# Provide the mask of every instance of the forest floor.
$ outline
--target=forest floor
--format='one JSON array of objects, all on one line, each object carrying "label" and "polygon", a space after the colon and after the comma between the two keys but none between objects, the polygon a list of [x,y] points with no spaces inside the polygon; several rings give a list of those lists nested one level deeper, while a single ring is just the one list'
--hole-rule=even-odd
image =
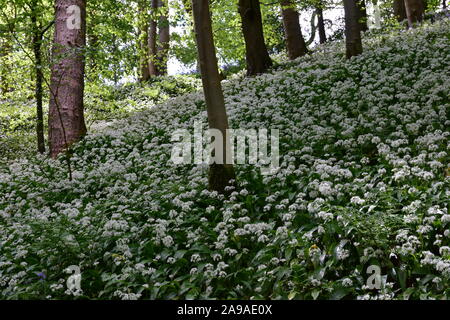
[{"label": "forest floor", "polygon": [[[450,22],[443,21],[413,30],[374,35],[364,38],[364,54],[346,61],[342,42],[330,43],[316,48],[310,55],[283,64],[271,72],[257,77],[233,79],[224,83],[226,105],[232,128],[278,129],[280,133],[280,169],[275,175],[262,176],[260,165],[237,165],[237,186],[226,196],[207,191],[207,166],[173,164],[170,160],[173,146],[172,133],[179,129],[193,129],[196,122],[208,127],[202,91],[176,97],[88,136],[73,148],[71,156],[72,177],[70,181],[65,157],[55,160],[39,157],[14,161],[0,167],[0,298],[97,299],[146,299],[217,298],[236,299],[440,299],[450,296],[449,140],[450,132]],[[78,266],[81,272],[81,291],[71,291],[66,288],[68,266]]]}]

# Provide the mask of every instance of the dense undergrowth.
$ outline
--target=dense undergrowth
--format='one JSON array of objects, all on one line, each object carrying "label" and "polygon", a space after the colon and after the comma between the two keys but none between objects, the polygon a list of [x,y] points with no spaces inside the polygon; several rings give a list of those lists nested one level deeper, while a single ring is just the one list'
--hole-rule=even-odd
[{"label": "dense undergrowth", "polygon": [[[88,136],[73,149],[73,180],[69,182],[65,161],[41,158],[17,161],[0,169],[0,295],[3,299],[28,298],[71,299],[75,295],[66,289],[67,267],[75,265],[81,268],[81,292],[74,293],[77,298],[108,299],[253,298],[292,299],[443,299],[449,296],[450,262],[449,164],[450,90],[450,23],[444,22],[397,34],[380,35],[365,39],[363,54],[348,61],[344,60],[342,43],[332,43],[319,47],[310,55],[286,64],[274,72],[257,77],[231,80],[224,85],[226,103],[232,128],[276,128],[280,130],[281,170],[274,176],[261,176],[258,166],[237,165],[237,187],[226,197],[207,191],[207,167],[173,165],[170,161],[172,131],[181,128],[192,128],[195,121],[202,121],[206,128],[206,112],[201,92],[180,96]],[[371,289],[369,266],[381,269],[381,289]]]}]

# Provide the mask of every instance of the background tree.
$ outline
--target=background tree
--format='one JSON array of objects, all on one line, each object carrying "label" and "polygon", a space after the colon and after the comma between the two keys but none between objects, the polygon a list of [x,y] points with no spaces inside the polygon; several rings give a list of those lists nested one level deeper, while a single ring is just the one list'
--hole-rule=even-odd
[{"label": "background tree", "polygon": [[[46,13],[50,10],[50,3],[45,0],[32,0],[30,1],[17,0],[9,2],[9,6],[12,6],[13,15],[9,16],[6,12],[2,10],[2,16],[7,22],[9,38],[5,38],[11,49],[11,44],[15,42],[17,46],[25,55],[32,68],[32,79],[34,83],[34,95],[36,106],[36,116],[35,121],[37,148],[40,153],[45,153],[44,117],[43,106],[43,101],[44,87],[43,89],[45,64],[44,53],[42,47],[45,33],[51,28],[53,24]],[[17,25],[17,30],[14,29]]]},{"label": "background tree", "polygon": [[407,19],[406,13],[405,0],[393,0],[393,7],[394,15],[398,22],[401,22]]},{"label": "background tree", "polygon": [[[55,24],[54,43],[52,60],[49,112],[49,136],[50,156],[55,157],[81,138],[86,132],[86,128],[84,118],[84,106],[83,102],[84,94],[84,71],[85,67],[84,54],[86,42],[86,4],[85,0],[56,0],[55,5]],[[76,6],[80,9],[75,9],[70,12],[67,9],[72,6]]]},{"label": "background tree", "polygon": [[39,4],[38,0],[31,0],[30,5],[30,12],[32,28],[32,39],[34,58],[34,67],[36,87],[35,88],[36,110],[36,127],[38,151],[41,153],[45,152],[44,120],[43,103],[43,85],[44,79],[43,68],[44,68],[42,56],[42,47],[43,37],[47,30],[53,25],[53,21],[46,26],[42,26],[39,21],[39,17],[43,15],[42,10],[43,9],[42,4]]},{"label": "background tree", "polygon": [[168,17],[169,11],[168,0],[159,0],[158,7],[159,12],[158,33],[159,41],[157,47],[157,75],[167,75],[167,65],[169,57],[170,31],[170,25]]},{"label": "background tree", "polygon": [[263,73],[267,71],[272,66],[272,62],[267,50],[264,38],[260,5],[259,0],[239,0],[239,11],[242,22],[242,29],[245,41],[247,69],[247,75],[251,76]]},{"label": "background tree", "polygon": [[285,34],[286,41],[286,45],[289,57],[292,60],[304,55],[307,53],[307,49],[301,30],[299,19],[299,14],[291,0],[281,0],[280,2]]},{"label": "background tree", "polygon": [[147,40],[147,49],[149,60],[148,68],[149,72],[149,76],[156,76],[167,75],[167,66],[169,58],[170,40],[170,25],[168,16],[169,14],[168,0],[151,0],[151,10],[150,21]]},{"label": "background tree", "polygon": [[149,41],[149,18],[148,11],[147,0],[138,0],[138,31],[139,39],[138,43],[140,63],[139,76],[139,81],[148,81],[150,77],[149,62],[149,47],[148,49]]},{"label": "background tree", "polygon": [[321,44],[325,43],[327,39],[326,40],[325,23],[324,25],[323,11],[322,4],[318,4],[320,5],[315,8],[318,19],[318,24],[319,40]]},{"label": "background tree", "polygon": [[344,0],[345,22],[346,51],[346,57],[349,58],[358,55],[362,53],[362,45],[360,27],[358,20],[359,15],[359,11],[355,0]]},{"label": "background tree", "polygon": [[8,20],[2,27],[1,34],[2,32],[2,37],[0,40],[0,61],[1,65],[0,76],[0,89],[2,94],[6,96],[6,93],[10,91],[10,86],[9,82],[8,75],[10,71],[9,55],[11,54],[12,50],[13,37],[12,37],[11,33],[14,32],[14,27]]},{"label": "background tree", "polygon": [[425,6],[423,0],[404,0],[405,2],[406,13],[408,21],[408,24],[410,28],[414,27],[415,24],[423,21],[423,17],[425,10]]},{"label": "background tree", "polygon": [[[224,0],[216,0],[210,2],[210,10],[215,13],[211,18],[215,44],[218,61],[220,68],[227,74],[246,68],[246,50],[242,27],[242,20],[239,12],[236,8],[236,1]],[[195,69],[197,56],[195,40],[195,36],[192,31],[192,16],[189,12],[189,5],[185,5],[192,0],[185,0],[177,2],[171,2],[171,26],[178,26],[171,31],[171,42],[170,55],[190,67]],[[264,22],[262,26],[265,44],[269,54],[276,54],[280,53],[286,49],[283,21],[280,18],[280,1],[260,1],[261,18]]]},{"label": "background tree", "polygon": [[230,184],[230,180],[235,179],[235,175],[233,166],[226,163],[227,155],[231,154],[229,149],[230,145],[227,140],[228,119],[226,114],[224,98],[219,75],[212,30],[210,13],[208,0],[193,0],[193,13],[196,39],[197,43],[198,57],[202,79],[204,95],[207,109],[208,119],[210,129],[217,129],[222,133],[223,141],[222,163],[215,163],[211,164],[209,174],[209,189],[223,193],[226,187]]},{"label": "background tree", "polygon": [[367,31],[368,31],[368,17],[367,13],[366,4],[365,0],[356,0],[356,4],[358,9],[357,14],[358,12],[358,21],[360,28],[360,30],[364,32]]},{"label": "background tree", "polygon": [[87,33],[88,41],[86,49],[86,83],[90,83],[86,88],[88,94],[95,94],[103,86],[110,83],[119,84],[121,79],[130,78],[136,79],[136,70],[139,70],[140,55],[138,42],[139,38],[138,31],[136,27],[136,18],[138,10],[135,0],[120,1],[114,0],[91,0],[87,2]]},{"label": "background tree", "polygon": [[158,75],[157,60],[156,61],[157,51],[157,36],[158,24],[157,19],[159,3],[159,0],[151,0],[151,15],[149,31],[148,40],[148,49],[149,53],[148,53],[150,61],[149,62],[149,72],[150,76],[154,76]]}]

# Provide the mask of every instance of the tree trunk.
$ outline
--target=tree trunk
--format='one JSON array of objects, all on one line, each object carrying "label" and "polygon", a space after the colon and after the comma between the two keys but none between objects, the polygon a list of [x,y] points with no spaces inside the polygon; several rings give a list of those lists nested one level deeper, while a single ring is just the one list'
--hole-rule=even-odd
[{"label": "tree trunk", "polygon": [[408,22],[409,27],[413,29],[414,25],[423,21],[424,9],[425,11],[423,0],[405,0],[405,5]]},{"label": "tree trunk", "polygon": [[281,8],[287,48],[289,57],[292,60],[304,55],[307,53],[307,49],[304,38],[303,38],[299,21],[299,15],[293,4],[291,0],[281,0]]},{"label": "tree trunk", "polygon": [[403,0],[394,0],[393,5],[393,7],[394,15],[398,22],[402,22],[406,20],[407,18],[405,5],[405,1]]},{"label": "tree trunk", "polygon": [[168,18],[168,0],[159,0],[159,7],[161,10],[161,15],[159,21],[159,44],[157,48],[158,66],[158,75],[167,75],[167,67],[169,50],[170,36],[170,26]]},{"label": "tree trunk", "polygon": [[358,21],[358,9],[356,4],[356,0],[344,0],[345,20],[345,26],[346,48],[346,55],[347,59],[351,58],[352,56],[356,56],[362,53],[362,47],[360,27]]},{"label": "tree trunk", "polygon": [[38,4],[36,0],[33,0],[31,3],[32,12],[31,13],[31,18],[33,33],[32,39],[33,51],[35,60],[34,62],[35,84],[36,113],[36,128],[37,142],[38,152],[45,153],[44,121],[43,116],[43,88],[42,55],[42,51],[41,51],[43,36],[42,31],[37,21],[38,17]]},{"label": "tree trunk", "polygon": [[367,17],[368,19],[367,13],[365,0],[356,0],[356,3],[358,11],[357,10],[358,17],[358,21],[360,28],[361,31],[364,32],[368,31]]},{"label": "tree trunk", "polygon": [[152,17],[150,20],[149,34],[148,38],[149,60],[149,73],[150,77],[158,75],[157,64],[156,66],[157,43],[157,20],[158,6],[159,0],[151,0]]},{"label": "tree trunk", "polygon": [[89,50],[88,48],[89,56],[88,58],[89,62],[89,66],[91,70],[95,72],[97,68],[97,63],[96,59],[97,57],[97,53],[99,50],[99,38],[97,34],[95,32],[95,27],[91,26],[87,31],[87,36],[88,44]]},{"label": "tree trunk", "polygon": [[317,7],[316,10],[316,11],[318,19],[319,40],[321,44],[325,43],[327,39],[326,40],[326,35],[324,21],[323,14],[323,10],[321,7]]},{"label": "tree trunk", "polygon": [[9,81],[8,76],[11,72],[10,68],[9,57],[12,47],[13,37],[12,35],[15,29],[14,24],[7,24],[6,26],[8,29],[2,36],[0,39],[0,61],[1,65],[0,74],[0,82],[1,94],[5,94],[11,91],[11,89]]},{"label": "tree trunk", "polygon": [[[85,66],[84,55],[84,51],[86,43],[86,4],[85,0],[56,0],[55,7],[55,25],[54,42],[52,58],[49,111],[49,137],[50,155],[54,158],[84,136],[86,132],[86,128],[84,118],[84,107],[83,103],[84,85],[84,70]],[[68,13],[69,6],[74,10]]]},{"label": "tree trunk", "polygon": [[142,82],[148,81],[150,77],[148,50],[149,37],[148,28],[149,30],[148,15],[148,9],[146,5],[148,1],[142,0],[138,0],[138,15],[139,45],[139,51],[140,67],[139,80]]},{"label": "tree trunk", "polygon": [[1,40],[0,57],[1,68],[0,75],[0,82],[1,92],[4,96],[9,90],[9,83],[8,78],[7,76],[9,72],[9,68],[8,57],[10,50],[10,46],[9,39],[0,39]]},{"label": "tree trunk", "polygon": [[226,186],[231,185],[230,180],[235,179],[234,167],[230,164],[226,164],[227,156],[230,152],[227,134],[228,122],[225,106],[223,93],[219,76],[217,60],[214,44],[209,6],[208,0],[193,0],[193,9],[195,33],[197,45],[198,55],[207,110],[209,125],[210,129],[217,129],[222,133],[223,155],[222,163],[217,163],[211,164],[209,172],[209,189],[224,194]]},{"label": "tree trunk", "polygon": [[246,50],[247,75],[251,76],[263,73],[267,71],[272,66],[272,62],[268,53],[264,38],[259,0],[239,0],[239,11],[241,18]]}]

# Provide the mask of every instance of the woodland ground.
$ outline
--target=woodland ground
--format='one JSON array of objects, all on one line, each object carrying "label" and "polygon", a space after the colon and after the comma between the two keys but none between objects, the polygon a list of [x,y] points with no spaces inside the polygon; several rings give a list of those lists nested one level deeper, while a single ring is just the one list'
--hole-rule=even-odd
[{"label": "woodland ground", "polygon": [[[0,169],[0,297],[4,299],[25,298],[69,299],[78,298],[103,299],[210,299],[217,298],[236,299],[444,299],[450,294],[449,132],[450,122],[450,22],[444,21],[409,31],[396,31],[364,37],[364,54],[346,62],[342,42],[320,45],[308,56],[281,64],[271,72],[254,78],[239,77],[224,83],[226,105],[232,128],[275,128],[280,130],[281,170],[274,176],[261,176],[258,166],[237,165],[237,185],[226,197],[207,190],[207,166],[173,165],[170,161],[172,131],[184,128],[192,129],[195,121],[206,123],[205,105],[201,91],[176,97],[149,109],[146,100],[132,102],[140,109],[147,109],[88,136],[72,149],[73,180],[69,180],[65,157],[55,160],[40,157],[4,162]],[[66,289],[67,269],[71,264],[81,268],[81,291],[75,293]],[[380,269],[382,287],[373,289],[372,271]]]}]

